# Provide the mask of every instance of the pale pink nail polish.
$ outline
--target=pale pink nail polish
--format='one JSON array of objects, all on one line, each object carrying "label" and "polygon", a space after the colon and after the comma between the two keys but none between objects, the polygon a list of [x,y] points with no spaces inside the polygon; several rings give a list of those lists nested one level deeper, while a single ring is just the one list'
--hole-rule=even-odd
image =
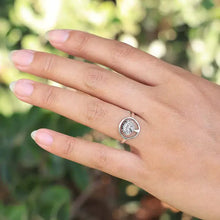
[{"label": "pale pink nail polish", "polygon": [[49,133],[41,131],[42,130],[36,130],[38,131],[33,131],[31,134],[31,136],[37,143],[45,146],[49,146],[52,145],[53,141],[53,138]]},{"label": "pale pink nail polish", "polygon": [[46,39],[52,42],[53,43],[63,43],[67,40],[69,36],[69,32],[71,31],[68,30],[53,30],[46,33]]},{"label": "pale pink nail polish", "polygon": [[13,83],[10,85],[11,90],[16,94],[23,97],[27,97],[31,95],[34,89],[33,82],[34,81],[23,79],[21,80],[19,80],[15,82],[11,82]]},{"label": "pale pink nail polish", "polygon": [[10,57],[13,63],[14,63],[21,66],[27,66],[31,64],[33,60],[34,56],[34,51],[28,50],[16,50],[11,52]]}]

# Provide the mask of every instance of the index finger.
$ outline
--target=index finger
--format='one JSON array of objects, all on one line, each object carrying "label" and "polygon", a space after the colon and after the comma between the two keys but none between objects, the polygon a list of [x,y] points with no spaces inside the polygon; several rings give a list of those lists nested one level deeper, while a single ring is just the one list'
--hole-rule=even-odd
[{"label": "index finger", "polygon": [[88,60],[97,63],[102,64],[108,67],[137,81],[150,85],[156,85],[162,83],[166,76],[164,69],[164,65],[161,65],[162,61],[150,55],[127,44],[113,40],[107,39],[100,37],[87,33],[81,31],[69,30],[52,30],[47,33],[47,37],[51,44],[58,49],[68,53],[69,54],[87,59]]}]

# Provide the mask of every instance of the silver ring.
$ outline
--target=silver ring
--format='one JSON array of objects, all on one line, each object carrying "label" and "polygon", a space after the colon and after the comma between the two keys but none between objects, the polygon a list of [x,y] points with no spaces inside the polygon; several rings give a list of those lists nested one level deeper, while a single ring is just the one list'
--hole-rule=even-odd
[{"label": "silver ring", "polygon": [[124,139],[120,142],[123,143],[125,143],[127,140],[132,139],[136,137],[137,137],[140,132],[141,129],[139,124],[137,120],[134,118],[135,114],[134,113],[129,111],[130,116],[122,119],[119,124],[119,132],[121,136]]}]

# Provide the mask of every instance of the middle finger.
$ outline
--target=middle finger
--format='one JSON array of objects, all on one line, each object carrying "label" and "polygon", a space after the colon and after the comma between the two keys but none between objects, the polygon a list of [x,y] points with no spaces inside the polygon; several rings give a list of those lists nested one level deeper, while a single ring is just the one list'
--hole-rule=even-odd
[{"label": "middle finger", "polygon": [[115,72],[109,71],[96,65],[70,59],[51,54],[26,50],[21,50],[19,51],[15,51],[12,55],[12,59],[16,67],[21,70],[41,77],[53,80],[62,84],[82,91],[97,97],[103,100],[134,112],[140,115],[142,114],[143,102],[138,101],[148,99],[147,103],[152,96],[151,87],[140,83]]}]

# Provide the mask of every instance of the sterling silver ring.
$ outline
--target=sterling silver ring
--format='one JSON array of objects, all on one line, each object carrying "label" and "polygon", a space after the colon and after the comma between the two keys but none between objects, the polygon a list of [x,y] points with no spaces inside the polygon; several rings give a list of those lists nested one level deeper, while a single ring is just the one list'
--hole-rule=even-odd
[{"label": "sterling silver ring", "polygon": [[129,111],[130,116],[122,119],[119,124],[119,132],[121,136],[124,139],[120,142],[123,143],[125,143],[127,140],[132,139],[136,137],[137,137],[140,132],[140,126],[138,122],[134,117],[135,115],[134,113]]}]

